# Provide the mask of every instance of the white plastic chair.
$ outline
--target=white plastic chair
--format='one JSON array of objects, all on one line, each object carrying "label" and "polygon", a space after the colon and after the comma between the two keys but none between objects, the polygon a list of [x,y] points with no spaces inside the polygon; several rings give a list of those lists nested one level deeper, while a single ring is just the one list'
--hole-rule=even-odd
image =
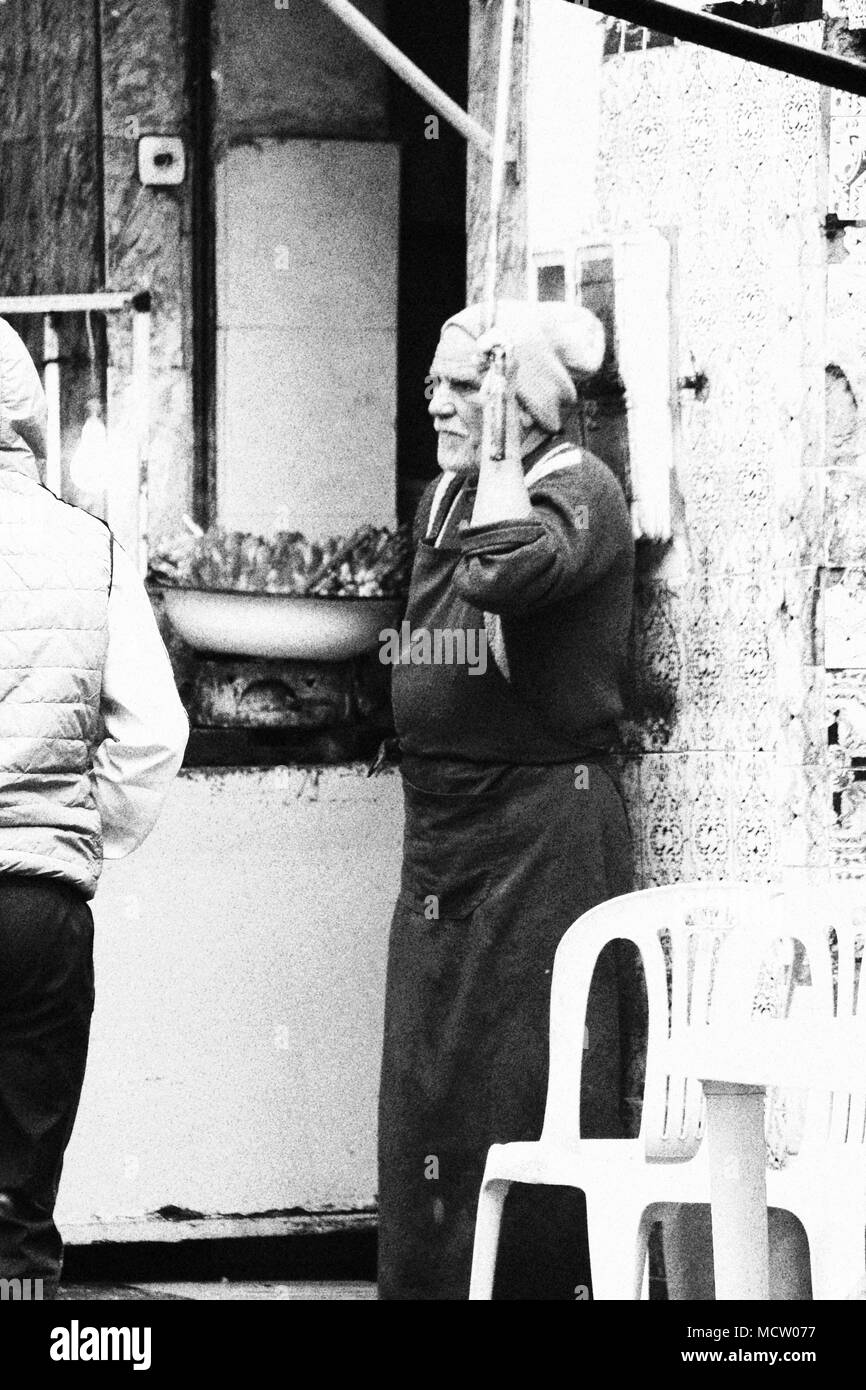
[{"label": "white plastic chair", "polygon": [[[557,953],[552,984],[550,1070],[544,1128],[539,1142],[494,1145],[489,1153],[479,1201],[470,1299],[491,1297],[502,1207],[511,1182],[572,1185],[585,1191],[594,1298],[631,1299],[640,1297],[649,1225],[658,1204],[710,1201],[710,1182],[706,1146],[701,1145],[704,1104],[698,1069],[690,1068],[689,1049],[711,1033],[709,1024],[734,1029],[741,1043],[755,1012],[785,1017],[794,986],[800,940],[808,959],[812,987],[796,989],[798,1027],[808,1020],[825,1034],[834,1021],[832,961],[825,926],[834,925],[839,939],[839,1003],[850,1019],[854,1006],[856,918],[866,902],[866,893],[789,894],[769,886],[694,884],[647,890],[606,902],[583,916],[564,936]],[[586,1005],[595,962],[606,945],[617,938],[632,942],[642,956],[648,1000],[647,1066],[640,1134],[635,1140],[591,1140],[579,1136],[579,1103]],[[848,1204],[859,1180],[859,1212],[863,1207],[863,1133],[866,1103],[822,1095],[812,1097],[807,1132],[796,1163],[768,1173],[768,1202],[794,1211],[806,1228],[812,1252],[814,1297],[837,1297],[840,1282],[849,1287],[863,1271],[863,1221],[857,1261],[855,1238],[842,1234],[838,1214],[828,1222],[822,1196],[838,1168]],[[813,1080],[800,1068],[798,1083]]]},{"label": "white plastic chair", "polygon": [[[791,1212],[801,1222],[809,1241],[813,1299],[848,1299],[862,1293],[866,1223],[866,1083],[858,1086],[841,1085],[830,1091],[819,1083],[809,1090],[802,1139],[796,1152],[780,1155],[781,1166],[767,1169],[768,1205]],[[866,930],[866,886],[853,882],[781,895],[794,930],[807,921],[815,931],[835,933],[833,992],[835,996],[834,1018],[840,1022],[855,1021],[857,1060],[866,1067],[866,977],[862,968]],[[797,991],[791,1012],[792,1024],[799,1024],[808,991]],[[810,1024],[820,1026],[821,1012],[811,1011]]]}]

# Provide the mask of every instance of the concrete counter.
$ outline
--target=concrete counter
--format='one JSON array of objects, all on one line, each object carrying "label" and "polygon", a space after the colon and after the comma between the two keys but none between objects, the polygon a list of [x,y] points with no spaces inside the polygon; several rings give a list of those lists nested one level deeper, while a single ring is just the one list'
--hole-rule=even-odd
[{"label": "concrete counter", "polygon": [[402,810],[399,777],[393,769],[368,779],[365,767],[185,769],[176,781],[160,823],[140,851],[106,868],[93,908],[96,925],[97,999],[87,1080],[61,1187],[57,1218],[68,1240],[172,1238],[250,1230],[252,1216],[264,1232],[292,1227],[298,1213],[370,1213],[376,1195],[375,1128],[387,934],[398,884]]}]

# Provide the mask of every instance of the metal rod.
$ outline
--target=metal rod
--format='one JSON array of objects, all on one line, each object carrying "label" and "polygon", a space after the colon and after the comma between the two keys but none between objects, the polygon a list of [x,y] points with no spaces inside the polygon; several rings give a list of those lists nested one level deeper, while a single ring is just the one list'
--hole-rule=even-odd
[{"label": "metal rod", "polygon": [[[353,31],[360,40],[470,142],[478,147],[488,158],[492,157],[493,138],[485,128],[456,103],[375,26],[347,0],[320,0],[326,7]],[[515,153],[509,149],[506,158],[513,159]]]},{"label": "metal rod", "polygon": [[150,311],[139,311],[134,314],[132,333],[131,389],[135,424],[136,449],[138,464],[138,499],[137,506],[138,560],[141,577],[146,578],[149,558],[149,456],[150,434],[149,398],[150,378]]},{"label": "metal rod", "polygon": [[662,0],[582,0],[582,7],[685,41],[690,42],[782,72],[857,95],[866,97],[866,65],[848,59],[772,37],[749,26],[713,15],[688,10]]},{"label": "metal rod", "polygon": [[517,0],[502,0],[499,62],[494,133],[493,141],[491,183],[488,216],[488,241],[485,267],[484,288],[485,315],[488,328],[492,327],[495,319],[495,303],[498,273],[499,222],[505,181],[506,151],[512,77],[512,57],[517,5]]},{"label": "metal rod", "polygon": [[138,292],[93,292],[95,293],[18,296],[0,297],[0,314],[36,314],[95,311],[110,312],[131,308]]},{"label": "metal rod", "polygon": [[52,315],[45,313],[43,327],[44,385],[47,408],[45,480],[47,487],[59,497],[62,485],[61,456],[61,393],[58,337]]}]

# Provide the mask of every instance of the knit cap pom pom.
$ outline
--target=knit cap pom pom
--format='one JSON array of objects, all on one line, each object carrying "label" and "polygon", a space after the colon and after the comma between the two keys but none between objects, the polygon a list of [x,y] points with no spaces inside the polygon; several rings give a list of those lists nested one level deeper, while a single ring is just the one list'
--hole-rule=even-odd
[{"label": "knit cap pom pom", "polygon": [[[605,342],[603,327],[596,317],[584,307],[550,302],[539,303],[502,299],[496,301],[494,323],[489,332],[512,348],[516,363],[515,386],[519,402],[542,428],[555,433],[562,429],[563,415],[577,400],[575,381],[593,375],[600,367],[604,356]],[[474,304],[450,318],[443,327],[441,348],[447,350],[447,339],[458,329],[476,342],[488,329],[486,304]]]}]

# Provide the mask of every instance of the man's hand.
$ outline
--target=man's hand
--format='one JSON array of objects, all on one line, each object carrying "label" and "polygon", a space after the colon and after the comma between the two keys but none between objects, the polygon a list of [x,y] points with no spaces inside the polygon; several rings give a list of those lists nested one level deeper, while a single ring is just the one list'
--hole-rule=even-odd
[{"label": "man's hand", "polygon": [[[514,348],[495,330],[490,330],[478,339],[479,353],[490,363],[479,394],[484,403],[484,421],[478,484],[471,524],[477,526],[531,515],[532,508],[525,482],[522,463],[523,428],[515,388],[517,364]],[[504,396],[504,447],[500,437]],[[504,357],[496,351],[504,349]]]},{"label": "man's hand", "polygon": [[479,345],[483,360],[487,364],[479,396],[484,405],[484,432],[482,448],[482,459],[500,463],[511,451],[520,450],[519,416],[516,409],[514,349],[493,332],[484,335]]}]

